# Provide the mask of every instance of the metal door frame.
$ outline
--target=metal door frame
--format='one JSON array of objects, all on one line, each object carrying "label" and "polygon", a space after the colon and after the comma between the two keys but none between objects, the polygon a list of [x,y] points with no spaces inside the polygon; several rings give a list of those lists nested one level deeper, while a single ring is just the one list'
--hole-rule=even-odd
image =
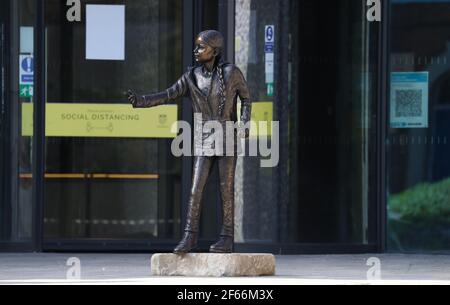
[{"label": "metal door frame", "polygon": [[[160,240],[156,241],[104,240],[57,240],[43,241],[43,225],[45,153],[45,65],[45,0],[36,0],[35,47],[35,61],[36,65],[35,90],[36,100],[34,116],[34,126],[35,134],[32,145],[36,148],[33,152],[33,216],[34,240],[32,249],[39,252],[44,251],[72,251],[137,252],[170,251],[175,245],[173,241]],[[382,252],[386,250],[386,219],[385,176],[386,172],[385,149],[386,121],[386,104],[388,93],[387,85],[389,80],[387,70],[389,0],[384,0],[383,5],[383,22],[379,23],[380,38],[378,47],[379,61],[378,71],[377,148],[377,170],[376,229],[376,243],[367,245],[344,245],[326,244],[322,245],[294,244],[236,244],[236,251],[257,251],[288,254],[311,253],[355,253]],[[197,9],[199,0],[183,0],[183,66],[188,66],[192,64],[193,37],[201,28]],[[234,62],[234,0],[219,0],[219,30],[223,32],[228,41],[227,50],[228,60]],[[185,209],[189,196],[192,173],[192,158],[184,156],[182,168],[182,223],[186,220]],[[183,107],[182,119],[189,122],[192,120],[192,107]]]}]

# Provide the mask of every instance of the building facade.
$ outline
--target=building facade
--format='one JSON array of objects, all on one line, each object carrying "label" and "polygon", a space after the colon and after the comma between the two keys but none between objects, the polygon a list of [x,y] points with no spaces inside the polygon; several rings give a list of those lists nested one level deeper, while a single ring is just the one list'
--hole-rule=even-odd
[{"label": "building facade", "polygon": [[[433,0],[394,0],[368,5],[366,0],[319,1],[311,0],[3,0],[0,4],[1,123],[0,128],[0,251],[171,251],[181,237],[192,176],[192,157],[174,157],[170,150],[174,134],[170,124],[177,120],[192,122],[192,108],[188,98],[144,112],[133,112],[123,94],[128,88],[146,94],[167,88],[192,64],[195,34],[205,29],[219,29],[226,37],[226,60],[242,69],[251,89],[254,121],[279,121],[279,144],[279,157],[276,167],[261,167],[261,161],[274,156],[263,155],[239,157],[235,185],[235,230],[236,250],[281,253],[343,253],[431,251],[446,252],[450,249],[450,100],[446,100],[446,81],[450,81],[450,2]],[[212,176],[205,192],[201,223],[200,246],[206,250],[217,236],[221,216],[217,169],[213,169]]]}]

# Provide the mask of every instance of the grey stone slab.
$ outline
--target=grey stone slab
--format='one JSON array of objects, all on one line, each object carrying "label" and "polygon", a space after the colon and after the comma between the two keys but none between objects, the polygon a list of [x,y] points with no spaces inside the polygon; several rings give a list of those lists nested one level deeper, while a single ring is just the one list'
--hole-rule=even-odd
[{"label": "grey stone slab", "polygon": [[[375,257],[380,258],[381,266],[381,280],[445,281],[450,282],[450,255],[398,254],[378,254],[338,255],[276,255],[276,277],[260,277],[254,280],[263,281],[267,280],[274,281],[287,279],[294,280],[339,280],[350,281],[367,279],[367,273],[370,268],[367,264],[368,258]],[[51,280],[65,282],[67,273],[71,267],[67,263],[69,258],[74,257],[79,258],[81,262],[81,279],[101,282],[106,281],[136,281],[140,283],[144,281],[153,281],[150,271],[150,262],[151,254],[91,254],[69,253],[60,254],[56,253],[0,253],[0,285],[12,281],[40,281]],[[162,279],[158,276],[154,280],[158,283],[165,280],[170,281],[185,280],[184,278],[170,277]],[[232,278],[203,278],[202,281],[237,280]],[[245,277],[246,281],[251,280]],[[186,282],[192,284],[196,282]]]},{"label": "grey stone slab", "polygon": [[220,277],[271,276],[275,275],[275,256],[270,254],[223,254],[201,253],[191,253],[182,255],[176,254],[154,254],[151,259],[151,272],[153,276],[176,276],[199,277]]}]

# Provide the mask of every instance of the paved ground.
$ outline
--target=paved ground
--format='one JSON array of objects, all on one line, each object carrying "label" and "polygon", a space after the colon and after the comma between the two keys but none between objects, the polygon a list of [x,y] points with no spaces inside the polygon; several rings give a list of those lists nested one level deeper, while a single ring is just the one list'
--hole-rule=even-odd
[{"label": "paved ground", "polygon": [[[284,284],[355,284],[378,283],[415,283],[420,280],[425,284],[450,284],[450,255],[357,255],[277,256],[277,272],[276,277],[220,279],[209,279],[169,278],[150,277],[150,255],[146,254],[0,254],[0,284],[19,283],[40,283],[78,283],[79,281],[67,281],[66,277],[70,268],[67,264],[69,258],[76,257],[81,261],[81,283],[94,284]],[[377,257],[380,263],[381,277],[382,281],[368,282],[367,274],[372,265],[368,267],[367,262],[370,257]]]}]

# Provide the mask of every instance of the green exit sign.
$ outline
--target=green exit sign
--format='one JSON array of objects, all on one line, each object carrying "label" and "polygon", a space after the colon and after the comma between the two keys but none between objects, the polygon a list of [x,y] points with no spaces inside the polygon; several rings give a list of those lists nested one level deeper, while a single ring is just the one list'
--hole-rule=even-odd
[{"label": "green exit sign", "polygon": [[267,96],[272,97],[273,97],[274,92],[274,88],[273,83],[268,83],[267,86]]},{"label": "green exit sign", "polygon": [[33,85],[22,85],[21,83],[20,88],[20,97],[28,98],[33,97]]}]

